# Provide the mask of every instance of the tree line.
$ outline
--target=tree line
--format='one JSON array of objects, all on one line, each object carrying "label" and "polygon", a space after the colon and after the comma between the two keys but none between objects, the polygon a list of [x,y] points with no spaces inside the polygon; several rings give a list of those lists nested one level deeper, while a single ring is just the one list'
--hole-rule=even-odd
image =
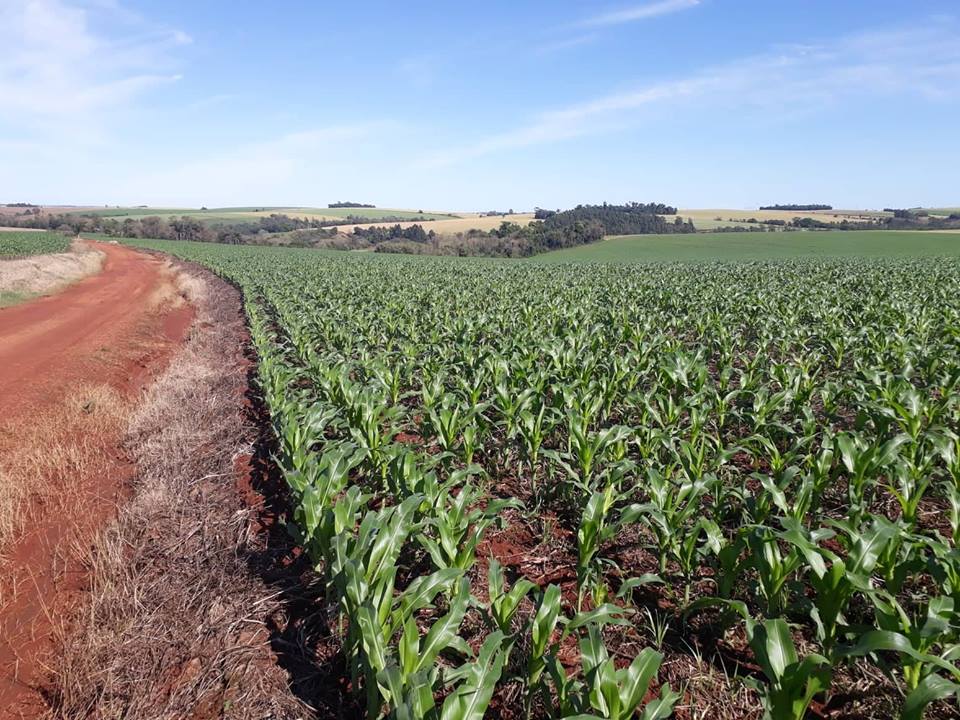
[{"label": "tree line", "polygon": [[167,218],[157,216],[117,218],[92,214],[72,213],[46,214],[37,209],[6,217],[3,222],[11,226],[68,232],[73,234],[95,233],[118,237],[185,240],[237,244],[246,242],[250,239],[290,232],[368,223],[375,221],[386,222],[403,220],[395,215],[376,219],[352,215],[336,219],[300,218],[279,213],[235,223],[209,221],[193,216]]}]

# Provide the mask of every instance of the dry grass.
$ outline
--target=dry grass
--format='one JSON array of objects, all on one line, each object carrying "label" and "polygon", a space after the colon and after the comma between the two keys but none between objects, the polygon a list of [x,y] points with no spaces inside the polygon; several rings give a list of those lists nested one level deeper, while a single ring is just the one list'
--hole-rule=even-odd
[{"label": "dry grass", "polygon": [[523,226],[529,224],[534,218],[532,212],[507,216],[500,216],[482,217],[477,214],[459,218],[430,221],[426,222],[370,223],[355,225],[345,225],[338,228],[341,232],[352,233],[355,227],[364,228],[399,225],[404,228],[417,224],[421,225],[426,231],[433,230],[439,234],[453,234],[474,229],[486,231],[497,228],[505,221],[513,222]]},{"label": "dry grass", "polygon": [[84,499],[75,484],[80,480],[111,470],[114,460],[103,455],[101,438],[119,435],[124,425],[127,408],[117,392],[107,385],[91,385],[74,389],[61,404],[43,410],[31,418],[30,425],[0,421],[0,509],[0,552],[17,537],[24,526],[31,519],[32,508],[53,505],[55,513],[62,503],[76,504]]},{"label": "dry grass", "polygon": [[7,303],[56,292],[69,284],[95,273],[101,269],[104,258],[103,254],[82,241],[75,240],[69,252],[0,261],[0,295],[8,298]]},{"label": "dry grass", "polygon": [[90,601],[63,638],[59,664],[52,682],[50,718],[234,718],[301,717],[306,713],[289,691],[286,673],[274,663],[264,620],[277,604],[260,580],[249,571],[245,556],[250,511],[240,503],[234,481],[235,458],[250,443],[242,406],[246,380],[243,354],[244,326],[237,291],[218,281],[193,275],[180,277],[179,284],[199,310],[187,343],[148,392],[130,421],[127,437],[128,452],[137,464],[133,496],[98,540],[88,562],[91,578]]}]

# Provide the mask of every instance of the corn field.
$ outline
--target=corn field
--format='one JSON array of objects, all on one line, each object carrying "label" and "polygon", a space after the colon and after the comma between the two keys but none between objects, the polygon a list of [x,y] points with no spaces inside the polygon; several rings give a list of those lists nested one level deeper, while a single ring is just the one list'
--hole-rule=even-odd
[{"label": "corn field", "polygon": [[0,259],[5,258],[66,252],[70,245],[70,239],[63,234],[52,232],[36,232],[0,231]]},{"label": "corn field", "polygon": [[955,260],[795,260],[778,262],[543,266],[514,262],[423,259],[165,243],[162,248],[207,265],[242,288],[259,365],[259,387],[269,412],[293,509],[290,525],[336,608],[339,647],[350,692],[369,718],[656,718],[956,717],[960,673],[960,264]]}]

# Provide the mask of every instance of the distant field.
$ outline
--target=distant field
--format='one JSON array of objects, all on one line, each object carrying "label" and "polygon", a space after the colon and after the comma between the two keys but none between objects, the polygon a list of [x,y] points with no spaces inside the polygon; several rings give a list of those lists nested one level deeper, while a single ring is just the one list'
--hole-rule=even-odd
[{"label": "distant field", "polygon": [[0,258],[4,258],[65,252],[69,247],[70,239],[60,233],[23,231],[19,232],[0,232]]},{"label": "distant field", "polygon": [[412,210],[377,208],[290,208],[286,213],[291,215],[316,213],[325,217],[345,218],[349,216],[354,216],[374,219],[389,216],[401,217],[413,219],[419,218],[432,220],[458,218],[457,214],[441,212],[421,212]]},{"label": "distant field", "polygon": [[532,262],[594,261],[600,262],[734,260],[752,260],[817,256],[828,257],[883,257],[960,256],[960,233],[941,233],[898,231],[810,231],[782,233],[706,233],[691,235],[649,235],[613,237],[597,243],[553,252],[533,258]]},{"label": "distant field", "polygon": [[200,209],[188,208],[133,207],[129,208],[84,208],[72,207],[66,210],[48,209],[49,212],[70,212],[122,219],[128,218],[159,217],[166,219],[185,216],[198,218],[205,221],[223,223],[247,221],[277,213],[293,217],[324,220],[339,220],[350,215],[373,219],[387,217],[396,217],[415,220],[449,219],[459,217],[449,213],[420,213],[416,211],[385,208],[330,208],[262,206]]},{"label": "distant field", "polygon": [[716,209],[680,209],[677,214],[684,219],[692,219],[698,230],[711,230],[723,226],[746,226],[749,219],[761,220],[781,220],[789,222],[798,217],[815,219],[824,222],[833,222],[869,220],[892,215],[881,211],[857,210],[801,211]]},{"label": "distant field", "polygon": [[[529,224],[534,218],[533,213],[522,213],[506,216],[496,216],[484,217],[474,214],[457,217],[455,216],[424,223],[423,227],[427,230],[433,230],[438,233],[445,234],[453,234],[459,232],[465,232],[472,229],[488,231],[498,227],[505,221],[516,223],[522,226]],[[379,226],[399,224],[404,228],[417,223],[413,222],[391,223],[378,223],[374,222],[352,226],[342,226],[341,231],[351,233],[354,227],[366,228]]]}]

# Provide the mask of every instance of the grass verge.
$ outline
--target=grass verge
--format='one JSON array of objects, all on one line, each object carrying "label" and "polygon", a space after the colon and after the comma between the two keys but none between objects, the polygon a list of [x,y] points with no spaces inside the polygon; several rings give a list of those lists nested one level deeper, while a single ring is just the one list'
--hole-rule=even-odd
[{"label": "grass verge", "polygon": [[198,310],[188,341],[144,398],[129,424],[125,446],[137,466],[131,499],[120,510],[117,520],[100,535],[88,558],[91,587],[89,601],[60,639],[60,662],[51,682],[49,717],[200,718],[303,717],[307,711],[289,691],[286,673],[274,662],[266,620],[277,608],[277,601],[249,568],[247,555],[259,539],[250,531],[253,510],[242,502],[237,487],[236,459],[248,449],[250,432],[245,423],[243,400],[246,389],[243,352],[245,327],[237,292],[207,273],[180,274],[180,283]]}]

